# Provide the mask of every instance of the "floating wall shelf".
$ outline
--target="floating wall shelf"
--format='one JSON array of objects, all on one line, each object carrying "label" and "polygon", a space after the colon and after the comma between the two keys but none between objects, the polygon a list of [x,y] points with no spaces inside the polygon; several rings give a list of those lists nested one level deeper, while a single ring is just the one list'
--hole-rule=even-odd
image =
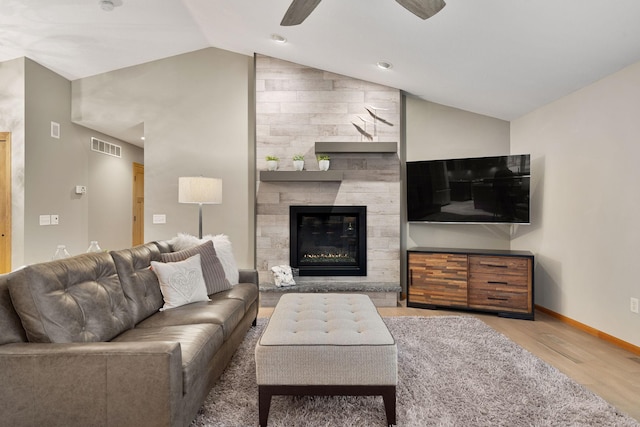
[{"label": "floating wall shelf", "polygon": [[318,153],[397,153],[397,142],[347,142],[325,141],[319,141],[315,143],[315,152]]},{"label": "floating wall shelf", "polygon": [[342,171],[337,171],[330,170],[326,171],[260,171],[260,181],[265,182],[285,182],[308,181],[342,181],[343,177]]}]

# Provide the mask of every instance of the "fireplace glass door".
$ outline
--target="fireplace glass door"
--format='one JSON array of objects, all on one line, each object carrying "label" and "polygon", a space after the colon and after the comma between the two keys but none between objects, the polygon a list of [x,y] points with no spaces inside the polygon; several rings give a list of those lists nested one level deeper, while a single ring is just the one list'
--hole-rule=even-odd
[{"label": "fireplace glass door", "polygon": [[290,250],[291,266],[298,269],[301,276],[343,276],[366,275],[366,206],[290,206],[290,219],[291,243]]}]

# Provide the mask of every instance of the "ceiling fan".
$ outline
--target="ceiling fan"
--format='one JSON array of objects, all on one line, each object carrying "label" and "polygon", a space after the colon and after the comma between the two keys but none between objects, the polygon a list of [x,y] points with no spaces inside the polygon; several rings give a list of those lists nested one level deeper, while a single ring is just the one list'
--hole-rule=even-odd
[{"label": "ceiling fan", "polygon": [[[322,0],[293,0],[281,22],[280,26],[292,26],[301,24],[307,18],[320,2]],[[415,15],[424,20],[431,17],[440,11],[446,4],[444,0],[397,0],[395,1]]]}]

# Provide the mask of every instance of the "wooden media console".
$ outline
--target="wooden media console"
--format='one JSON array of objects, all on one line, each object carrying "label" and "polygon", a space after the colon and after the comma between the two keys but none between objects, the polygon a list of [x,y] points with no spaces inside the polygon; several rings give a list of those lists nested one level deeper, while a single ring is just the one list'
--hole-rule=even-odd
[{"label": "wooden media console", "polygon": [[534,263],[534,255],[527,251],[452,249],[419,247],[408,250],[407,260],[408,266],[408,307],[461,309],[494,312],[501,316],[534,320],[534,283],[533,279]]}]

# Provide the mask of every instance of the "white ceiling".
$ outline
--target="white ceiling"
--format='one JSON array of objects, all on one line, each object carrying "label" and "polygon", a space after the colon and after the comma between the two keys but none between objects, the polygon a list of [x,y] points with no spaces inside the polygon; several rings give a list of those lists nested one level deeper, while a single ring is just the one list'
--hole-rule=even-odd
[{"label": "white ceiling", "polygon": [[[109,13],[101,10],[97,0],[0,0],[0,62],[25,56],[72,80],[212,46],[248,55],[258,53],[400,89],[427,100],[506,120],[514,119],[635,62],[640,61],[640,0],[447,0],[447,7],[426,22],[417,18],[393,0],[324,0],[303,24],[293,27],[281,27],[279,23],[291,0],[115,0],[122,4]],[[275,32],[289,39],[286,44],[277,44],[269,38]],[[381,60],[393,63],[391,70],[380,70],[374,65]]]}]

